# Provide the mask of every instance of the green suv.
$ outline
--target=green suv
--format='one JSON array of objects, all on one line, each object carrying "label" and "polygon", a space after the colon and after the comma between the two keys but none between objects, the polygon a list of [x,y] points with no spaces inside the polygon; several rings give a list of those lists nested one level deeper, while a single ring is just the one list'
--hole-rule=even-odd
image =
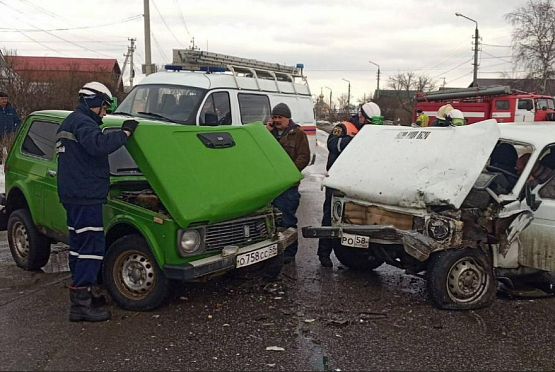
[{"label": "green suv", "polygon": [[[277,229],[279,215],[269,204],[276,196],[303,178],[285,152],[261,123],[238,126],[205,127],[177,125],[139,118],[141,124],[126,146],[110,155],[111,183],[108,201],[103,210],[107,248],[103,263],[102,280],[112,298],[120,307],[135,310],[148,310],[160,306],[169,293],[171,280],[191,281],[203,277],[218,275],[237,268],[251,266],[271,275],[277,275],[283,262],[282,250],[298,238],[295,229]],[[59,242],[69,243],[65,210],[58,200],[56,175],[57,165],[55,146],[57,129],[69,111],[39,111],[28,116],[20,130],[5,163],[6,189],[4,206],[10,250],[17,265],[28,270],[40,269],[49,261],[51,243]],[[110,114],[104,120],[103,130],[119,130],[125,117]]]}]

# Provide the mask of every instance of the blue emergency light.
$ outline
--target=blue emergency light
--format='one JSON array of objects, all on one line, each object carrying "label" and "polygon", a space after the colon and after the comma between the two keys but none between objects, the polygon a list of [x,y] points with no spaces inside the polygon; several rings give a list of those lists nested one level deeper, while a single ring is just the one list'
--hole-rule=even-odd
[{"label": "blue emergency light", "polygon": [[201,66],[200,69],[200,71],[211,72],[225,72],[227,68],[223,67],[203,66]]},{"label": "blue emergency light", "polygon": [[175,65],[165,65],[165,69],[167,70],[174,71],[179,71],[183,70],[183,66]]}]

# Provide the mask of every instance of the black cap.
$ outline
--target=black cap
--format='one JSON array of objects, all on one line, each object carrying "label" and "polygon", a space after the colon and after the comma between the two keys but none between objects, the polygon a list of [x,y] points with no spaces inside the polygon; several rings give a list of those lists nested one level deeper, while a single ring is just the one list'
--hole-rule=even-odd
[{"label": "black cap", "polygon": [[291,119],[291,111],[289,107],[284,103],[279,103],[274,107],[272,111],[272,115],[278,115]]},{"label": "black cap", "polygon": [[415,112],[420,113],[424,112],[420,109],[419,109]]},{"label": "black cap", "polygon": [[0,90],[0,97],[8,97],[8,94],[4,92],[1,92]]}]

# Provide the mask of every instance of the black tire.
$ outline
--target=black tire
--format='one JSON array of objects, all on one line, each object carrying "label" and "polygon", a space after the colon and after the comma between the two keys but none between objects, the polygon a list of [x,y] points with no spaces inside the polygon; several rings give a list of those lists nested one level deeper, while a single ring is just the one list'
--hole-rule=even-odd
[{"label": "black tire", "polygon": [[427,269],[427,287],[429,297],[437,308],[453,310],[466,310],[482,308],[490,305],[494,300],[496,295],[497,283],[490,257],[480,249],[470,248],[450,249],[432,254]]},{"label": "black tire", "polygon": [[269,259],[250,266],[231,271],[230,274],[236,274],[241,275],[240,272],[252,274],[252,277],[256,276],[260,276],[268,280],[273,280],[277,278],[281,272],[284,265],[284,254],[282,253],[276,256]]},{"label": "black tire", "polygon": [[146,241],[139,235],[129,235],[118,239],[110,246],[104,258],[102,273],[105,287],[116,304],[122,308],[137,311],[146,311],[154,309],[162,305],[169,295],[170,282],[159,267]]},{"label": "black tire", "polygon": [[18,266],[27,270],[38,270],[47,264],[50,257],[50,252],[51,246],[49,238],[39,232],[36,227],[29,213],[26,209],[19,209],[11,213],[8,221],[7,230],[8,240],[11,253],[14,260]]},{"label": "black tire", "polygon": [[359,271],[370,271],[375,269],[382,265],[384,261],[376,257],[370,250],[372,248],[366,249],[348,247],[342,246],[339,239],[333,239],[332,245],[334,253],[340,262],[345,266],[351,269]]}]

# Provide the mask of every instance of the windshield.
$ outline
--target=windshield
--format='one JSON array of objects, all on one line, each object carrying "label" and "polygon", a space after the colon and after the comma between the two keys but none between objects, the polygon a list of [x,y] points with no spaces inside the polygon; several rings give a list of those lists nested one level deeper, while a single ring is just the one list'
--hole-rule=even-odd
[{"label": "windshield", "polygon": [[152,84],[154,85],[140,85],[135,87],[116,110],[113,114],[129,114],[135,116],[155,119],[183,124],[195,125],[196,114],[202,98],[205,94],[207,90],[191,87],[183,86]]},{"label": "windshield", "polygon": [[[109,155],[109,163],[110,171],[111,175],[117,176],[132,175],[142,175],[141,171],[127,150],[127,149],[124,145]],[[104,127],[104,132],[110,131],[121,130],[121,127]]]}]

